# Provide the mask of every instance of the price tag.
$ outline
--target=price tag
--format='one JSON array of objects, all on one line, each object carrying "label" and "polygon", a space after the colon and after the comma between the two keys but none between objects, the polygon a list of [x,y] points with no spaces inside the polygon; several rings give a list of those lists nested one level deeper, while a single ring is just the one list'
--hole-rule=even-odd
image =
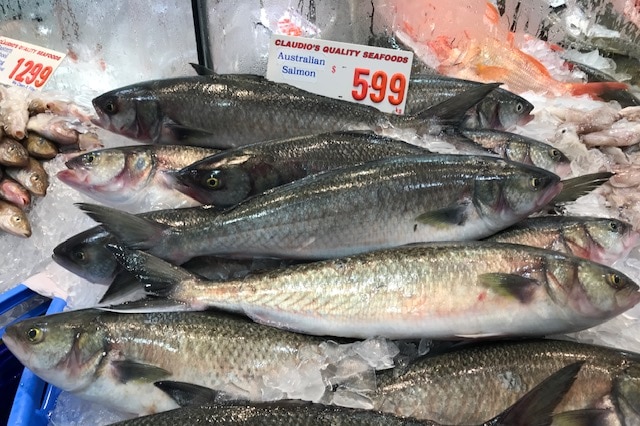
[{"label": "price tag", "polygon": [[400,114],[404,112],[413,56],[411,52],[323,40],[273,34],[271,39],[267,72],[267,79],[277,82],[287,83],[313,93],[329,97],[372,106],[384,112]]},{"label": "price tag", "polygon": [[0,83],[23,87],[33,91],[42,89],[60,63],[65,58],[66,54],[55,51],[31,44],[5,37],[0,37]]}]

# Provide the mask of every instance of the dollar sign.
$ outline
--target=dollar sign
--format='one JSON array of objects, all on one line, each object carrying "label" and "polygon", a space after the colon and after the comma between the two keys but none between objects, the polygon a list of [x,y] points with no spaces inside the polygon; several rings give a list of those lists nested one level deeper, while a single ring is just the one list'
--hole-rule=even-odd
[{"label": "dollar sign", "polygon": [[335,73],[336,70],[336,66],[334,66],[336,65],[332,66],[332,71],[330,72]]}]

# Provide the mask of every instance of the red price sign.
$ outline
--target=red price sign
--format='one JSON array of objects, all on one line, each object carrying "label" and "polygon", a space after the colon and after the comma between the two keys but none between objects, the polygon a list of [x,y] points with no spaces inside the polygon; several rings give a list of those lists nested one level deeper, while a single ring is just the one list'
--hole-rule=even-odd
[{"label": "red price sign", "polygon": [[[372,73],[369,69],[363,68],[354,68],[353,86],[358,90],[352,90],[352,96],[354,100],[361,101],[368,97],[374,103],[378,103],[383,102],[386,98],[390,104],[395,106],[399,105],[404,101],[404,97],[406,86],[406,77],[400,73],[396,73],[389,77],[385,71],[378,70]],[[387,97],[387,89],[390,93]]]},{"label": "red price sign", "polygon": [[31,60],[27,60],[23,57],[17,61],[16,65],[8,76],[9,79],[29,85],[32,84],[37,88],[42,87],[53,72],[53,68],[50,66],[46,66],[41,63],[38,63]]}]

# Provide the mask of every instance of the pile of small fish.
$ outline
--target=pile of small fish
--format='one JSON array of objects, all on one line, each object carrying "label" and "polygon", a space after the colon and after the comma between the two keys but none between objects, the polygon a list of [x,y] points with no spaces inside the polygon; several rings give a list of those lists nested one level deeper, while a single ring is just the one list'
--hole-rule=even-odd
[{"label": "pile of small fish", "polygon": [[72,122],[81,120],[88,123],[90,119],[74,104],[53,99],[47,101],[43,98],[32,96],[28,90],[15,87],[0,86],[0,231],[27,238],[31,236],[32,230],[26,213],[31,203],[31,196],[41,197],[45,196],[49,185],[49,178],[41,162],[54,158],[61,150],[92,149],[100,145],[94,134],[87,132],[86,128]]}]

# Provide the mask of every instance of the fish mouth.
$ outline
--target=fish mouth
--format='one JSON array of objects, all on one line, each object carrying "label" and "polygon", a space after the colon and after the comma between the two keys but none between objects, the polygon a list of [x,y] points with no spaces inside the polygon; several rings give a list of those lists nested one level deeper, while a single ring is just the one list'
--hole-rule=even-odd
[{"label": "fish mouth", "polygon": [[57,178],[64,183],[72,187],[76,188],[81,186],[85,186],[89,185],[88,179],[89,175],[85,173],[83,174],[77,172],[77,170],[62,170],[56,174]]},{"label": "fish mouth", "polygon": [[620,290],[615,293],[615,298],[616,304],[619,308],[620,313],[625,311],[631,308],[636,305],[640,302],[640,292],[638,286],[634,284],[634,285]]},{"label": "fish mouth", "polygon": [[518,120],[517,123],[518,126],[523,126],[527,124],[532,121],[535,117],[535,115],[529,114],[521,116]]}]

